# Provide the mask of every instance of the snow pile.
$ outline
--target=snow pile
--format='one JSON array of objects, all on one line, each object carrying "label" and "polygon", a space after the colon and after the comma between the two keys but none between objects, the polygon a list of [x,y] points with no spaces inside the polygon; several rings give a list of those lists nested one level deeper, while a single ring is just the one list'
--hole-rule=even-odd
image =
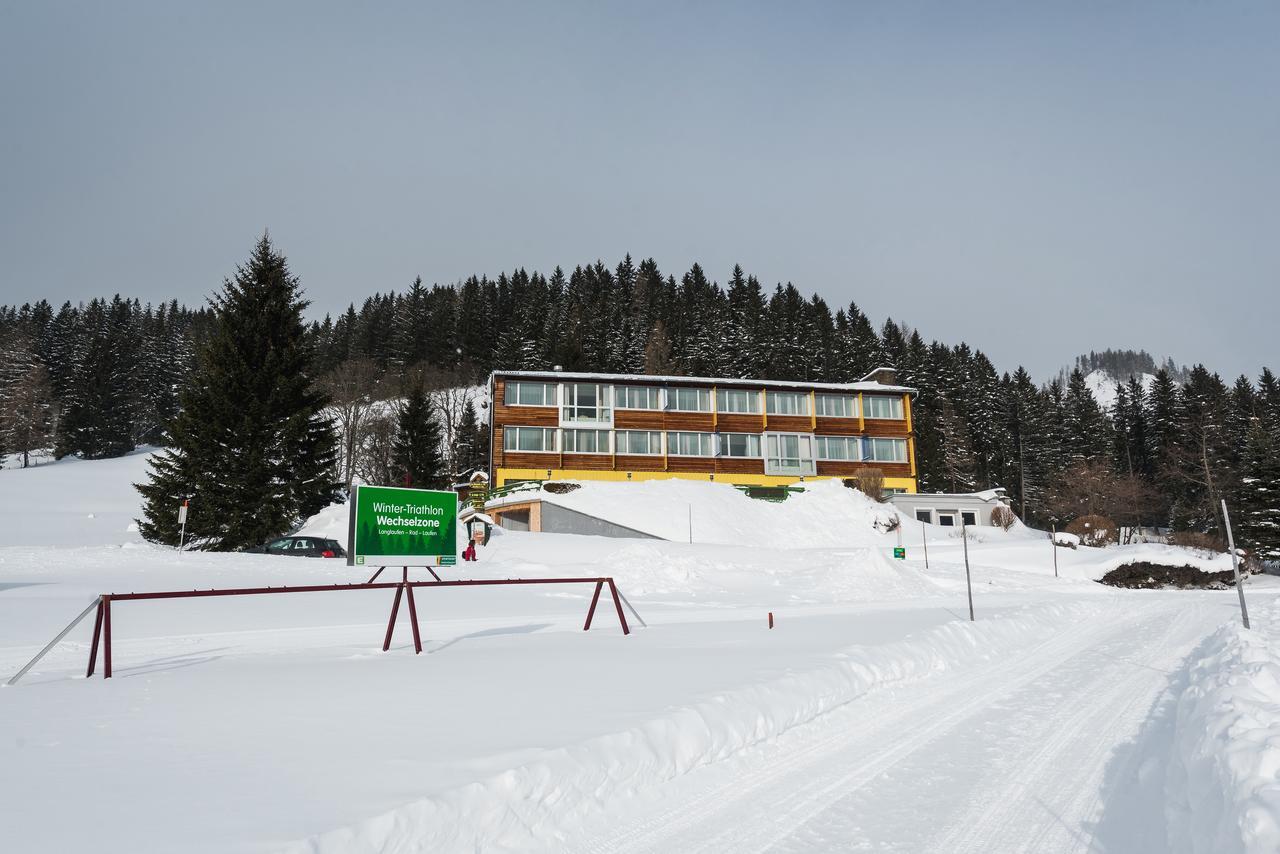
[{"label": "snow pile", "polygon": [[467,852],[483,850],[559,850],[573,837],[574,828],[598,809],[600,801],[637,794],[767,741],[876,689],[914,682],[942,671],[973,667],[1004,657],[1101,612],[1099,603],[1048,606],[1029,614],[980,623],[952,622],[906,640],[880,646],[849,648],[826,666],[739,688],[687,707],[675,709],[640,726],[549,751],[540,758],[490,778],[405,805],[368,821],[297,842],[284,850],[293,854],[349,854],[353,852]]},{"label": "snow pile", "polygon": [[1255,615],[1252,632],[1237,625],[1225,625],[1202,646],[1202,654],[1189,666],[1186,689],[1178,701],[1173,758],[1169,773],[1169,838],[1176,849],[1194,854],[1262,854],[1280,851],[1280,598]]},{"label": "snow pile", "polygon": [[753,499],[729,484],[675,479],[634,482],[580,481],[580,488],[563,494],[539,490],[519,491],[490,505],[527,500],[533,497],[671,541],[800,548],[866,546],[876,543],[875,523],[883,525],[898,514],[890,505],[877,503],[831,479],[804,483],[804,490],[779,503]]}]

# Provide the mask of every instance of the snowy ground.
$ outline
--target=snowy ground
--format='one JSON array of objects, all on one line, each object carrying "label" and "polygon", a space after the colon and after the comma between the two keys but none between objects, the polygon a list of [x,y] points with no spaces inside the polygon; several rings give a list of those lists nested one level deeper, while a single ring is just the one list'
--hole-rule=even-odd
[{"label": "snowy ground", "polygon": [[[1059,551],[1061,578],[1053,578],[1051,545],[1035,532],[984,530],[969,541],[978,622],[968,622],[961,540],[931,527],[927,570],[917,541],[926,530],[913,522],[902,532],[911,560],[890,559],[898,534],[874,534],[856,522],[876,515],[844,489],[777,506],[726,495],[655,495],[654,502],[695,504],[695,543],[501,533],[459,577],[612,574],[649,625],[623,637],[609,608],[600,610],[591,633],[581,631],[590,588],[453,588],[417,593],[426,654],[414,656],[404,613],[391,652],[380,652],[390,591],[131,603],[113,607],[116,679],[86,681],[87,622],[17,686],[0,691],[0,851],[821,851],[1058,852],[1275,851],[1280,746],[1280,589],[1264,578],[1249,585],[1256,632],[1233,629],[1235,592],[1122,591],[1090,582],[1121,561],[1167,547]],[[335,561],[177,553],[141,543],[130,527],[144,455],[98,463],[66,462],[0,476],[0,672],[6,679],[100,592],[363,580],[366,573]],[[312,523],[317,530],[341,517],[333,511]],[[639,496],[637,513],[663,516]]]}]

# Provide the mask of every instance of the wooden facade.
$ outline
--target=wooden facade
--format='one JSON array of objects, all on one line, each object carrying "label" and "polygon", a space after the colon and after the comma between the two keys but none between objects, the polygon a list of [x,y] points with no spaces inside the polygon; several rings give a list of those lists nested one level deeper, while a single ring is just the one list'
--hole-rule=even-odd
[{"label": "wooden facade", "polygon": [[[490,379],[491,450],[490,478],[496,488],[517,480],[568,479],[643,480],[658,477],[689,477],[752,485],[789,483],[810,478],[848,478],[869,467],[880,468],[890,489],[914,493],[916,464],[910,408],[913,389],[872,381],[844,384],[809,384],[703,378],[618,376],[561,372],[495,372]],[[662,435],[661,447],[649,454],[564,452],[563,431],[574,429],[618,431],[652,431]],[[829,460],[817,453],[817,437],[895,438],[905,442],[906,460],[901,462]],[[781,473],[766,464],[766,437],[772,433],[808,437],[811,454],[805,474]],[[584,423],[569,420],[562,410],[566,388],[575,384],[599,385],[610,410],[607,421]],[[505,450],[505,430],[510,427],[555,428],[553,451]],[[556,405],[508,405],[507,386],[512,382],[556,384]],[[635,386],[660,389],[662,409],[615,409],[614,387]],[[667,390],[677,388],[708,389],[712,411],[680,411],[668,407]],[[716,455],[719,437],[725,434],[752,434],[760,436],[760,455],[749,457]],[[857,414],[850,418],[816,415],[815,394],[836,394],[858,398]],[[717,390],[758,392],[758,412],[717,412]],[[865,419],[862,399],[867,394],[901,399],[902,419]],[[675,440],[667,435],[680,432],[711,434],[711,455],[683,456],[673,452]],[[770,392],[807,395],[809,414],[771,414],[766,411]],[[616,438],[610,438],[610,448],[616,447]]]}]

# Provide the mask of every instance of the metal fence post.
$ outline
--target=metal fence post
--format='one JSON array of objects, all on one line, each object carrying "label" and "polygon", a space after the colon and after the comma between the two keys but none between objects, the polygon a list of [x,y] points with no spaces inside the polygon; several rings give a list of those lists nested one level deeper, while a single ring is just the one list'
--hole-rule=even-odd
[{"label": "metal fence post", "polygon": [[964,557],[966,576],[966,582],[968,597],[969,612],[971,621],[975,621],[970,570],[967,548],[967,526],[962,518],[962,538],[964,553]]},{"label": "metal fence post", "polygon": [[1226,503],[1224,498],[1221,503],[1228,540],[1229,549],[1231,554],[1235,583],[1239,598],[1243,627],[1249,630],[1250,626],[1238,564],[1238,558],[1234,544],[1230,521]]}]

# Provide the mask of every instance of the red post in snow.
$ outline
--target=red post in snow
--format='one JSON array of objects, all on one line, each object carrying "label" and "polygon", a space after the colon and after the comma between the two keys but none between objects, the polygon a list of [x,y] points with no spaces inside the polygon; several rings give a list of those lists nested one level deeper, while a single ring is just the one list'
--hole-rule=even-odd
[{"label": "red post in snow", "polygon": [[629,635],[629,627],[626,620],[615,583],[612,578],[608,578],[608,582],[615,607],[624,635]]},{"label": "red post in snow", "polygon": [[591,625],[601,592],[603,585],[603,581],[597,581],[587,617],[584,626],[584,631],[589,630]]},{"label": "red post in snow", "polygon": [[773,630],[774,626],[774,617],[773,612],[768,612],[768,628]]},{"label": "red post in snow", "polygon": [[388,651],[393,634],[395,624],[401,599],[405,589],[405,585],[397,585],[390,617],[384,641],[383,651]]},{"label": "red post in snow", "polygon": [[100,637],[103,623],[104,607],[102,599],[100,596],[97,608],[93,633],[93,637],[88,666],[86,674],[86,678],[92,677],[95,669]]},{"label": "red post in snow", "polygon": [[422,651],[422,645],[412,586],[406,584],[405,588],[409,614],[410,616],[415,653],[420,654]]},{"label": "red post in snow", "polygon": [[104,679],[112,677],[112,646],[111,623],[111,596],[103,596],[103,671]]}]

